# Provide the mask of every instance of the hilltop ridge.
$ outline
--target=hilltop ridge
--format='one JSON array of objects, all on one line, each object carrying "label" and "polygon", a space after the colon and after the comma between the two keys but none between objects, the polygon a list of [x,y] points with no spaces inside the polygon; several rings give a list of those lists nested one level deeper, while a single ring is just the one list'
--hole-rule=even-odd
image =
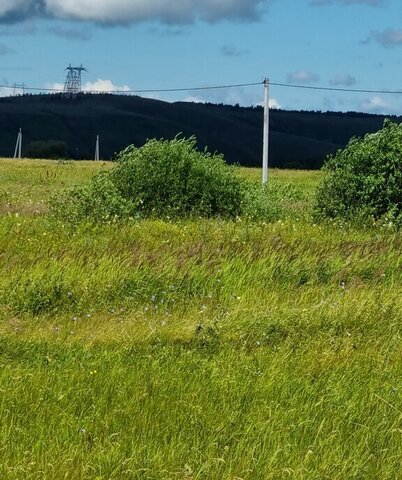
[{"label": "hilltop ridge", "polygon": [[[101,136],[101,158],[106,160],[131,143],[140,146],[149,138],[172,138],[181,132],[186,137],[196,135],[200,149],[208,146],[209,150],[222,152],[229,163],[238,163],[245,166],[257,166],[261,164],[262,148],[262,107],[243,107],[219,104],[178,102],[173,103],[133,96],[102,94],[83,94],[74,99],[69,99],[60,94],[48,95],[29,95],[0,98],[0,155],[5,157],[13,155],[18,128],[22,128],[24,133],[24,149],[33,141],[57,140],[66,143],[68,156],[75,159],[91,159],[94,154],[96,134]],[[270,125],[270,165],[277,167],[315,169],[321,166],[326,156],[344,146],[352,136],[359,136],[381,129],[385,116],[351,112],[347,113],[271,110]],[[397,120],[402,117],[392,117]]]}]

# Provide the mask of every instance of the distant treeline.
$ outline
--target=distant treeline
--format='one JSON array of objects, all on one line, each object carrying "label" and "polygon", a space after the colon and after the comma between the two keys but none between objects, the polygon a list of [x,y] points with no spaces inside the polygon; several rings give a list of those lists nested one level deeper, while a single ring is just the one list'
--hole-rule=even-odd
[{"label": "distant treeline", "polygon": [[[19,127],[23,129],[23,155],[33,157],[91,159],[94,155],[96,135],[101,136],[101,158],[107,160],[112,159],[114,154],[130,144],[141,146],[150,138],[172,139],[180,133],[187,137],[196,135],[199,147],[223,153],[228,162],[249,166],[261,165],[262,149],[263,113],[261,107],[245,107],[206,103],[202,104],[181,102],[170,103],[133,96],[102,94],[81,94],[71,99],[62,94],[46,95],[28,95],[0,98],[0,156],[12,156]],[[385,116],[353,112],[328,112],[271,110],[270,123],[270,163],[273,167],[319,169],[327,155],[346,145],[350,138],[379,130],[382,126]],[[402,117],[392,117],[396,121],[400,121]]]}]

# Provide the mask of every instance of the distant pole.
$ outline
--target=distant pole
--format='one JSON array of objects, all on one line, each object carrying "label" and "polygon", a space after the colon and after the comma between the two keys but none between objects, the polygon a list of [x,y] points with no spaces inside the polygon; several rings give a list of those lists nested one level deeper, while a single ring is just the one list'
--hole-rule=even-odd
[{"label": "distant pole", "polygon": [[20,128],[17,136],[17,140],[14,155],[14,159],[17,158],[21,159],[22,141],[22,129]]},{"label": "distant pole", "polygon": [[99,136],[98,134],[96,140],[95,157],[95,161],[99,161],[100,160],[99,145]]},{"label": "distant pole", "polygon": [[22,129],[20,129],[19,136],[19,145],[18,158],[21,159],[22,155]]},{"label": "distant pole", "polygon": [[265,77],[264,82],[264,122],[263,145],[263,168],[262,183],[264,187],[267,184],[268,180],[268,165],[269,143],[269,79]]}]

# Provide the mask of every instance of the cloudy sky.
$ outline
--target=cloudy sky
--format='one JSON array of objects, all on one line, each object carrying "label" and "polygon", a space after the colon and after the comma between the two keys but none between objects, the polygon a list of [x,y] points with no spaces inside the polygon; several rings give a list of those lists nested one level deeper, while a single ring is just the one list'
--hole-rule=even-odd
[{"label": "cloudy sky", "polygon": [[[382,90],[402,90],[401,66],[402,44],[402,0],[0,0],[0,82],[2,86],[19,84],[37,88],[62,88],[67,64],[84,65],[88,71],[82,78],[85,90],[129,90],[182,88],[260,82],[266,75],[274,83],[347,89]],[[271,105],[288,109],[343,110],[402,114],[402,95],[392,94],[339,92],[271,86]],[[208,101],[251,105],[261,103],[263,94],[261,86],[202,91],[191,90],[173,93],[156,93],[148,95],[166,100]],[[0,95],[12,94],[14,89],[0,88]]]}]

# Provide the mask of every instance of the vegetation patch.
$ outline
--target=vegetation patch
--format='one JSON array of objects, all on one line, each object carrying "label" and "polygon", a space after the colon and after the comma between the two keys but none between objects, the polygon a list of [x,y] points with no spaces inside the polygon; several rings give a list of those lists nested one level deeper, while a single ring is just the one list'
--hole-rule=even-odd
[{"label": "vegetation patch", "polygon": [[210,218],[235,219],[242,216],[253,219],[275,220],[283,216],[287,201],[294,202],[302,198],[300,191],[297,187],[285,184],[271,183],[264,189],[259,185],[247,181],[241,177],[237,168],[226,164],[222,155],[216,153],[212,154],[206,150],[200,152],[196,147],[196,138],[187,139],[161,140],[150,140],[141,148],[130,146],[117,155],[117,168],[102,172],[86,185],[73,188],[68,193],[58,197],[53,203],[53,211],[64,220],[75,222],[87,219],[94,221],[107,221],[111,219],[122,219],[161,218],[165,219],[194,218]]},{"label": "vegetation patch", "polygon": [[109,172],[102,172],[89,185],[73,189],[67,196],[57,202],[56,211],[63,216],[72,219],[89,218],[97,220],[104,220],[112,217],[125,218],[145,218],[149,217],[176,218],[189,216],[198,217],[213,217],[234,218],[242,213],[245,181],[235,174],[233,167],[228,166],[221,155],[197,151],[195,138],[185,139],[177,138],[171,141],[163,140],[149,140],[141,149],[130,145],[117,156],[118,166]]},{"label": "vegetation patch", "polygon": [[[0,480],[69,480],[345,480],[391,480],[400,479],[402,390],[401,374],[402,230],[362,228],[343,222],[312,222],[308,220],[315,187],[323,172],[272,171],[266,190],[259,183],[261,171],[240,169],[234,173],[247,177],[242,219],[156,219],[89,222],[83,218],[76,224],[57,221],[42,208],[54,192],[85,184],[98,195],[103,181],[108,187],[97,200],[97,211],[106,215],[119,191],[108,174],[89,180],[101,170],[119,168],[122,163],[1,160],[0,165],[0,348]],[[271,223],[252,218],[279,218]]]},{"label": "vegetation patch", "polygon": [[324,218],[352,220],[360,219],[367,223],[368,219],[401,227],[402,223],[402,126],[386,119],[382,130],[374,134],[369,134],[362,138],[353,138],[345,149],[339,151],[328,159],[324,167],[327,174],[317,191],[316,211]]}]

